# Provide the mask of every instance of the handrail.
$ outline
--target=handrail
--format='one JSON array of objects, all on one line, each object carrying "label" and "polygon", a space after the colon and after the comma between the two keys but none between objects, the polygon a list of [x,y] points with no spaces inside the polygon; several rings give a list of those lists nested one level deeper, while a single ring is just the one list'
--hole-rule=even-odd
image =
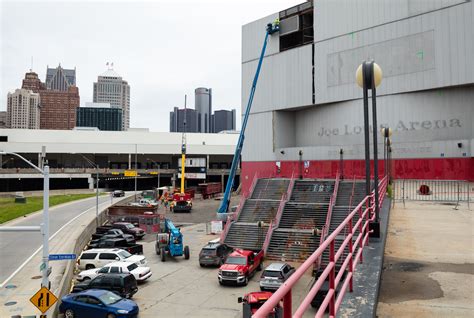
[{"label": "handrail", "polygon": [[273,231],[276,227],[276,226],[273,219],[270,223],[269,226],[268,231],[267,231],[265,239],[263,244],[262,249],[264,251],[264,255],[266,256],[268,247],[270,242]]},{"label": "handrail", "polygon": [[[323,284],[327,277],[329,277],[330,285],[330,289],[318,311],[315,317],[323,317],[326,309],[329,305],[329,316],[334,317],[342,302],[344,296],[348,287],[351,292],[353,288],[353,273],[358,262],[362,262],[362,251],[364,246],[368,244],[369,228],[369,223],[375,219],[375,204],[382,204],[385,196],[387,184],[387,178],[385,177],[379,182],[379,186],[381,195],[378,203],[374,203],[374,192],[364,198],[345,219],[327,238],[318,248],[295,272],[258,310],[253,316],[259,318],[266,317],[276,306],[283,298],[284,313],[284,317],[287,318],[291,316],[291,289],[323,253],[329,246],[330,250],[330,256],[329,263],[300,305],[293,317],[301,317],[310,304],[312,300]],[[347,227],[349,227],[349,232],[340,247],[336,250],[335,245],[336,237]],[[336,297],[335,293],[346,269],[348,272]],[[344,258],[336,277],[336,264],[341,257]],[[359,218],[353,225],[353,219],[357,213]],[[346,246],[349,250],[347,256],[343,256]],[[354,236],[356,228],[359,230],[357,236]]]},{"label": "handrail", "polygon": [[225,243],[224,242],[230,228],[232,222],[237,220],[244,205],[247,198],[247,196],[243,195],[242,195],[240,200],[236,211],[227,217],[226,223],[224,229],[221,234],[220,239],[221,243]]},{"label": "handrail", "polygon": [[249,197],[251,197],[252,194],[255,188],[258,181],[258,173],[257,171],[254,175],[251,186],[249,189],[247,194],[245,194]]}]

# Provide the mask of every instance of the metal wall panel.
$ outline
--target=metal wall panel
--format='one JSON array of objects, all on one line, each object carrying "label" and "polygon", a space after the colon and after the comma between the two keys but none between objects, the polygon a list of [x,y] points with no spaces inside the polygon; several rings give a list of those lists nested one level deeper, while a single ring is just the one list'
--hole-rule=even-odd
[{"label": "metal wall panel", "polygon": [[322,41],[331,38],[349,34],[365,29],[426,13],[470,1],[468,0],[360,0],[356,1],[330,0],[319,0],[314,2],[315,42]]},{"label": "metal wall panel", "polygon": [[319,42],[315,44],[315,62],[316,104],[347,100],[361,97],[362,91],[355,83],[355,71],[363,59],[372,58],[378,61],[385,74],[383,81],[377,91],[379,95],[390,94],[474,83],[473,41],[474,35],[474,3],[471,2],[451,7],[365,30]]},{"label": "metal wall panel", "polygon": [[274,147],[273,140],[273,116],[272,112],[264,112],[266,113],[252,114],[250,115],[245,136],[245,144],[242,153],[242,161],[250,161],[273,160],[274,156],[273,152]]},{"label": "metal wall panel", "polygon": [[[254,98],[252,109],[252,113],[312,104],[312,49],[311,45],[306,45],[301,47],[286,51],[272,56],[268,56],[264,59]],[[252,83],[255,73],[258,61],[253,61],[242,64],[242,113],[245,112]]]},{"label": "metal wall panel", "polygon": [[[257,20],[242,26],[242,63],[254,60],[259,58],[261,51],[266,32],[266,27],[268,23],[272,23],[279,17],[279,13],[275,13],[261,19]],[[267,45],[265,56],[271,55],[279,52],[279,38],[278,34],[274,34],[276,35],[271,36]]]}]

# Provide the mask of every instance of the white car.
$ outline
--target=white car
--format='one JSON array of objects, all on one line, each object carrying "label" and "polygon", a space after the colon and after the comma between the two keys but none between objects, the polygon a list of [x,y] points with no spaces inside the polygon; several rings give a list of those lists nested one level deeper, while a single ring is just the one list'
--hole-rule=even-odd
[{"label": "white car", "polygon": [[141,255],[133,255],[126,251],[118,248],[114,249],[92,249],[84,251],[78,261],[78,269],[83,270],[87,270],[95,268],[100,268],[113,262],[131,262],[135,263],[139,266],[146,266],[147,262],[145,256]]},{"label": "white car", "polygon": [[86,280],[93,279],[100,274],[112,274],[129,273],[133,275],[138,282],[142,282],[151,277],[152,273],[149,267],[139,267],[136,263],[130,262],[113,262],[101,268],[97,269],[92,269],[83,271],[77,275],[77,281],[82,281]]}]

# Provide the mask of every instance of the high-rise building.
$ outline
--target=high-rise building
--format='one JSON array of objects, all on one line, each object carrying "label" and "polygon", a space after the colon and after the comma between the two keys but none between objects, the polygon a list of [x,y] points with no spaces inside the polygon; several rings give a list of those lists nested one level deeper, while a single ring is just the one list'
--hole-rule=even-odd
[{"label": "high-rise building", "polygon": [[195,89],[195,110],[199,113],[198,116],[199,123],[198,126],[198,131],[202,133],[211,133],[211,127],[212,101],[212,89],[208,88],[204,88],[200,87]]},{"label": "high-rise building", "polygon": [[30,70],[30,72],[26,73],[22,83],[22,87],[21,88],[30,90],[36,93],[37,93],[41,90],[45,90],[47,86],[43,83],[42,83],[38,76],[38,74]]},{"label": "high-rise building", "polygon": [[186,132],[198,132],[198,115],[199,115],[197,111],[193,109],[179,109],[175,106],[174,111],[170,112],[170,132],[184,132],[184,119],[186,116]]},{"label": "high-rise building", "polygon": [[0,111],[0,129],[4,128],[8,128],[7,123],[7,111]]},{"label": "high-rise building", "polygon": [[40,127],[42,129],[51,129],[68,130],[73,129],[76,125],[76,110],[80,104],[79,89],[74,86],[70,86],[66,91],[50,90],[48,89],[39,91],[41,98],[41,104]]},{"label": "high-rise building", "polygon": [[40,95],[30,90],[22,89],[17,89],[12,93],[8,93],[7,100],[7,125],[9,128],[22,129],[40,129]]},{"label": "high-rise building", "polygon": [[119,75],[113,69],[109,68],[107,71],[98,76],[98,80],[93,85],[93,102],[98,103],[109,103],[112,108],[118,108],[122,110],[122,129],[125,130],[130,127],[130,85]]},{"label": "high-rise building", "polygon": [[60,64],[57,68],[51,68],[47,67],[46,78],[46,87],[48,90],[52,90],[67,91],[69,86],[76,86],[76,69],[63,69]]},{"label": "high-rise building", "polygon": [[215,111],[213,115],[211,117],[211,131],[214,133],[218,133],[222,131],[232,130],[236,130],[236,110],[234,109],[232,110],[219,110]]},{"label": "high-rise building", "polygon": [[76,123],[76,127],[96,127],[102,131],[122,131],[122,110],[118,108],[111,108],[110,104],[106,103],[86,103],[85,107],[77,107]]}]

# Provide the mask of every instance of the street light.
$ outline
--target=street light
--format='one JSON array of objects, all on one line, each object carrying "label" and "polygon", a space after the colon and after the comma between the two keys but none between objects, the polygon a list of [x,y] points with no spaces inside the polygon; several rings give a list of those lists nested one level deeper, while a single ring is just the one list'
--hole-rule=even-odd
[{"label": "street light", "polygon": [[392,134],[392,129],[388,127],[382,127],[381,129],[381,133],[383,137],[384,145],[384,174],[387,175],[388,175],[388,159],[387,161],[388,155],[388,148],[387,150],[388,145],[388,141]]},{"label": "street light", "polygon": [[368,90],[372,90],[372,112],[373,128],[374,174],[375,221],[370,224],[370,228],[373,232],[372,237],[380,237],[380,231],[378,197],[379,197],[378,188],[378,163],[377,134],[376,93],[376,87],[382,82],[382,69],[373,61],[364,61],[358,68],[356,72],[356,81],[359,86],[363,88],[364,118],[365,155],[366,181],[366,195],[370,195],[370,166],[369,131],[369,125]]},{"label": "street light", "polygon": [[42,272],[42,281],[41,283],[42,287],[50,288],[49,283],[48,275],[49,265],[49,165],[46,163],[43,167],[43,169],[41,169],[32,163],[22,156],[14,152],[10,152],[0,151],[0,155],[12,155],[22,160],[39,172],[43,175],[44,182],[43,193],[43,223],[38,226],[22,226],[0,227],[0,232],[5,231],[5,232],[18,231],[37,231],[41,232],[43,240],[43,250],[41,270]]},{"label": "street light", "polygon": [[99,226],[99,188],[99,166],[91,160],[84,155],[80,153],[78,153],[81,157],[85,159],[92,167],[96,169],[96,225]]},{"label": "street light", "polygon": [[160,172],[158,171],[159,169],[159,164],[155,161],[149,158],[146,158],[147,161],[151,161],[153,163],[157,166],[157,193],[159,193],[160,183]]}]

